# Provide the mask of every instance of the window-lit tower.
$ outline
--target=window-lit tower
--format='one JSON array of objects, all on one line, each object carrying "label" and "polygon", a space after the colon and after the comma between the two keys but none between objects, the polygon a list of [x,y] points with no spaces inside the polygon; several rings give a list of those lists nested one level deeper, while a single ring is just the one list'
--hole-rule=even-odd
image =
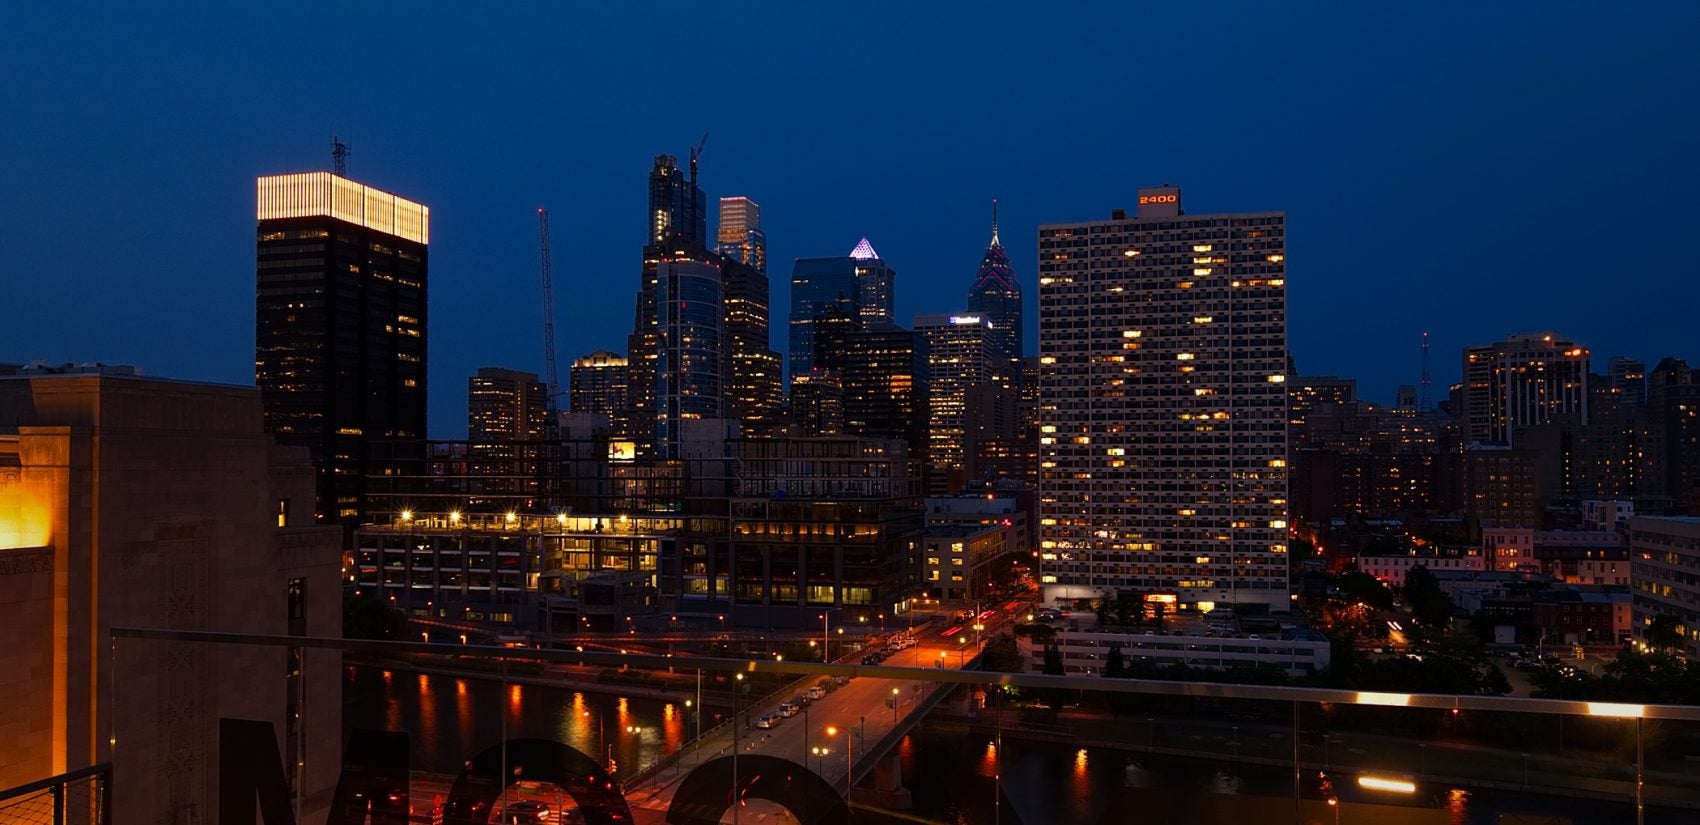
[{"label": "window-lit tower", "polygon": [[257,182],[256,382],[261,390],[266,428],[282,444],[308,447],[318,474],[316,514],[323,521],[358,524],[364,510],[369,442],[426,438],[428,207],[325,171],[260,177]]},{"label": "window-lit tower", "polygon": [[1041,583],[1049,596],[1096,595],[1124,588],[1173,601],[1186,610],[1230,603],[1260,603],[1279,610],[1288,605],[1285,226],[1283,213],[1185,215],[1177,187],[1140,189],[1137,215],[1115,211],[1109,220],[1049,224],[1039,227]]},{"label": "window-lit tower", "polygon": [[990,321],[992,325],[991,340],[994,362],[994,371],[1000,383],[1010,387],[1019,382],[1021,370],[1020,361],[1023,350],[1023,314],[1022,295],[1007,254],[1001,243],[998,232],[997,203],[993,201],[991,239],[985,251],[974,282],[968,292],[967,311]]}]

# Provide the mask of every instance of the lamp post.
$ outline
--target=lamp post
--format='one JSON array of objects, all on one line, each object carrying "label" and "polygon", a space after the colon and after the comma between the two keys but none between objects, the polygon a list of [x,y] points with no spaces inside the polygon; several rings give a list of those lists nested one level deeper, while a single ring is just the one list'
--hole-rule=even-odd
[{"label": "lamp post", "polygon": [[820,617],[823,623],[822,650],[823,662],[831,662],[829,643],[830,639],[829,630],[830,620],[828,612],[823,611]]}]

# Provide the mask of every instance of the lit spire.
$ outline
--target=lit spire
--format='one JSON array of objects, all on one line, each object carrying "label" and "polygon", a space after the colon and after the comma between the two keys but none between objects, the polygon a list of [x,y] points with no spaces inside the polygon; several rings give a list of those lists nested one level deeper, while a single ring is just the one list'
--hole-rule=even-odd
[{"label": "lit spire", "polygon": [[998,223],[997,198],[992,198],[992,229],[991,246],[1001,246],[998,231]]},{"label": "lit spire", "polygon": [[875,259],[879,258],[878,254],[871,245],[867,238],[863,237],[850,254],[849,257],[862,260]]}]

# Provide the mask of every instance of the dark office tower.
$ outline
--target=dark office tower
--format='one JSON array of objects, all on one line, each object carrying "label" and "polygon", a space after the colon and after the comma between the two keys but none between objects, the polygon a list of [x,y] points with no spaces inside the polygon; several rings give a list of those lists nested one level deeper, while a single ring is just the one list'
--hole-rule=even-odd
[{"label": "dark office tower", "polygon": [[804,374],[815,364],[813,322],[827,309],[848,305],[861,330],[894,329],[893,302],[895,272],[880,258],[866,238],[862,238],[848,256],[829,258],[801,258],[794,261],[789,326],[789,368],[792,375]]},{"label": "dark office tower", "polygon": [[721,266],[708,262],[684,259],[664,261],[658,266],[657,289],[658,325],[653,443],[659,458],[678,458],[684,420],[712,419],[725,417],[723,401],[723,341],[725,332]]},{"label": "dark office tower", "polygon": [[810,372],[817,373],[824,371],[840,372],[843,366],[842,358],[847,337],[861,330],[861,323],[853,304],[847,300],[841,300],[821,310],[812,323],[813,347],[813,363],[806,366]]},{"label": "dark office tower", "polygon": [[266,428],[283,444],[308,447],[317,471],[316,517],[327,522],[357,523],[363,514],[369,439],[422,439],[426,436],[428,208],[422,205],[326,172],[262,176],[257,182],[256,382],[261,390]]},{"label": "dark office tower", "polygon": [[470,442],[535,441],[544,439],[548,423],[547,404],[547,389],[536,374],[493,367],[484,367],[468,380],[468,438]]},{"label": "dark office tower", "polygon": [[724,345],[722,349],[725,402],[724,416],[741,421],[746,434],[770,432],[782,425],[782,365],[780,355],[769,348],[769,281],[764,271],[734,258],[721,257],[724,312]]},{"label": "dark office tower", "polygon": [[766,238],[761,226],[759,204],[746,196],[720,197],[716,250],[719,254],[755,268],[761,272],[766,273]]},{"label": "dark office tower", "polygon": [[834,345],[840,349],[831,357],[843,389],[844,430],[847,434],[870,438],[901,439],[909,444],[909,458],[918,461],[926,456],[929,387],[926,338],[915,331],[893,329],[847,333]]},{"label": "dark office tower", "polygon": [[991,340],[994,362],[994,373],[1000,383],[1008,386],[1019,380],[1021,369],[1020,361],[1023,351],[1023,309],[1021,292],[1006,252],[999,239],[996,200],[993,204],[991,240],[984,254],[974,283],[968,293],[967,310],[992,322]]},{"label": "dark office tower", "polygon": [[569,370],[569,399],[571,412],[608,415],[610,420],[628,404],[628,363],[625,357],[613,352],[598,350],[575,360]]},{"label": "dark office tower", "polygon": [[844,419],[843,392],[842,384],[836,373],[829,371],[817,371],[809,374],[794,376],[791,387],[791,413],[799,434],[805,436],[830,436],[843,434]]},{"label": "dark office tower", "polygon": [[711,253],[707,250],[704,214],[706,199],[701,189],[678,168],[676,158],[669,155],[657,156],[649,177],[648,232],[643,250],[643,265],[635,303],[633,331],[628,340],[628,405],[613,418],[612,429],[617,438],[633,441],[644,454],[655,444],[656,399],[657,319],[656,291],[658,269],[663,261],[708,263]]},{"label": "dark office tower", "polygon": [[1647,375],[1644,361],[1621,357],[1614,357],[1609,360],[1609,383],[1617,397],[1631,404],[1644,404],[1647,396]]}]

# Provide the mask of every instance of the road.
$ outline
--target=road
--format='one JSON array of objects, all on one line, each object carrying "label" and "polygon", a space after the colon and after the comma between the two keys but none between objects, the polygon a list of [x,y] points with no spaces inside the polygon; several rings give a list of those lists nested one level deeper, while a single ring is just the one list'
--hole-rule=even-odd
[{"label": "road", "polygon": [[[934,683],[858,676],[806,706],[805,710],[767,730],[753,727],[738,731],[735,745],[730,727],[706,736],[674,765],[626,792],[633,809],[665,811],[679,782],[698,764],[734,752],[779,757],[808,767],[838,787],[845,788],[851,757],[860,760],[866,749],[897,727],[905,724]],[[929,669],[955,669],[971,660],[975,652],[974,631],[967,630],[967,645],[958,644],[961,635],[946,641],[935,630],[920,636],[921,642],[882,661],[881,666]],[[765,714],[777,714],[777,705],[791,697],[783,694],[772,703],[749,709],[751,723]],[[982,641],[990,639],[1009,617],[1001,614],[980,633]],[[895,697],[896,707],[887,707],[887,700]],[[641,823],[646,818],[634,810]],[[824,755],[812,751],[824,747]],[[768,821],[758,814],[755,821]]]}]

